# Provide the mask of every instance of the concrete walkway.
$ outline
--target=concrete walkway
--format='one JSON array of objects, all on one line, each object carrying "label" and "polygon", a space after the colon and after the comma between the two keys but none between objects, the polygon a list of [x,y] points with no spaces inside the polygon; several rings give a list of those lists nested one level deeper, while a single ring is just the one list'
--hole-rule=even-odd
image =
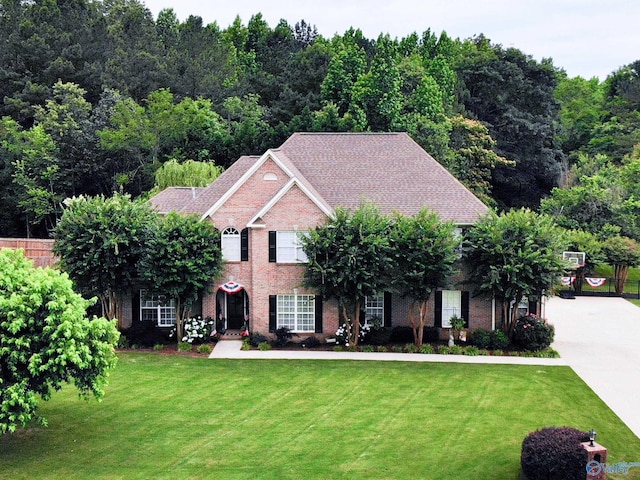
[{"label": "concrete walkway", "polygon": [[224,340],[217,343],[209,357],[210,358],[241,359],[278,359],[301,360],[365,360],[388,361],[462,363],[510,364],[533,365],[568,365],[564,359],[556,359],[521,357],[507,357],[450,355],[383,352],[385,353],[369,352],[351,352],[345,351],[341,352],[308,350],[274,350],[264,351],[254,350],[242,351],[240,348],[243,342],[234,340]]},{"label": "concrete walkway", "polygon": [[552,346],[572,368],[590,387],[623,421],[640,438],[640,308],[621,298],[581,297],[572,300],[553,297],[546,303],[545,316],[556,328],[555,342]]}]

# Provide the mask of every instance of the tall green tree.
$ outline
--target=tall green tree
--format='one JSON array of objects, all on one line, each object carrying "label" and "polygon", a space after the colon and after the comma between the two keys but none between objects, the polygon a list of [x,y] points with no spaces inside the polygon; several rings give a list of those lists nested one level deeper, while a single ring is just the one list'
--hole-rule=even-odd
[{"label": "tall green tree", "polygon": [[389,218],[381,214],[377,208],[370,204],[364,204],[352,212],[342,208],[337,208],[332,219],[325,224],[311,229],[302,239],[303,247],[309,261],[305,273],[305,284],[315,289],[326,299],[334,299],[338,302],[341,316],[346,326],[350,343],[354,345],[358,345],[360,328],[360,312],[366,296],[374,295],[384,291],[389,285],[388,276],[394,265],[394,259],[390,241],[391,223]]},{"label": "tall green tree", "polygon": [[435,213],[423,209],[411,218],[398,214],[394,216],[391,240],[395,254],[395,271],[392,282],[396,289],[411,300],[409,312],[409,322],[412,327],[416,346],[422,346],[424,329],[428,311],[428,301],[433,291],[447,286],[453,274],[459,256],[458,252],[459,240],[455,237],[452,224],[442,222]]},{"label": "tall green tree", "polygon": [[167,296],[175,301],[177,334],[178,342],[183,338],[183,321],[189,317],[193,303],[211,286],[212,282],[222,271],[222,256],[219,244],[219,234],[211,222],[200,220],[198,216],[188,216],[172,213],[159,219],[153,235],[145,247],[145,252],[140,267],[141,275],[147,282],[151,291]]},{"label": "tall green tree", "polygon": [[489,295],[496,299],[501,305],[501,328],[510,337],[516,324],[518,305],[523,298],[531,296],[540,297],[557,283],[565,267],[561,254],[565,247],[562,231],[558,228],[550,217],[525,209],[510,211],[500,215],[492,213],[484,217],[468,231],[465,240],[465,257],[470,267],[468,280],[478,287],[478,292]]},{"label": "tall green tree", "polygon": [[83,397],[93,396],[99,399],[104,395],[108,372],[115,367],[117,360],[114,349],[119,336],[114,324],[103,318],[86,318],[86,311],[95,301],[86,300],[74,291],[72,282],[67,275],[50,268],[35,268],[32,261],[25,259],[22,252],[0,248],[0,435],[6,434],[37,420],[46,425],[46,419],[36,415],[39,400],[49,400],[53,391],[60,389],[64,383],[73,382]]},{"label": "tall green tree", "polygon": [[603,242],[603,252],[607,262],[614,267],[615,289],[616,293],[622,294],[628,277],[630,267],[634,267],[640,265],[640,247],[634,239],[622,236],[612,236]]},{"label": "tall green tree", "polygon": [[109,319],[118,319],[118,327],[121,328],[122,310],[122,298],[132,290],[138,280],[139,264],[147,250],[152,234],[156,215],[145,201],[133,201],[126,195],[116,194],[108,199],[102,196],[85,198],[81,197],[70,199],[66,202],[66,207],[54,233],[55,241],[53,251],[60,259],[60,267],[75,283],[78,290],[83,294],[90,297],[97,296],[101,303],[103,314]]}]

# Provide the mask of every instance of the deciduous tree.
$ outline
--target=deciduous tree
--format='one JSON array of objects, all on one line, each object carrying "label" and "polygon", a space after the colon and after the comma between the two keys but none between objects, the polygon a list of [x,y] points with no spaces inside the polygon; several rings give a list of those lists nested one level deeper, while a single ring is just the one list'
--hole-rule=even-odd
[{"label": "deciduous tree", "polygon": [[93,396],[99,399],[103,396],[109,370],[115,367],[117,359],[113,351],[119,336],[114,323],[102,318],[86,318],[86,309],[96,301],[85,300],[74,291],[72,282],[67,275],[49,268],[35,268],[30,260],[25,259],[20,251],[1,249],[0,254],[0,435],[10,432],[25,426],[35,418],[46,425],[46,419],[37,417],[36,412],[39,399],[49,400],[53,391],[59,390],[65,382],[73,382],[83,397]]}]

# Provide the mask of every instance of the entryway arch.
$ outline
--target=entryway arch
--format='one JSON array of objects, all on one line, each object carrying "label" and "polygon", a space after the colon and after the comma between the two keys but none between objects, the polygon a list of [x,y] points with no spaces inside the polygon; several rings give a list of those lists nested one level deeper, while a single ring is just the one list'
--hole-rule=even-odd
[{"label": "entryway arch", "polygon": [[230,281],[219,287],[216,296],[216,317],[218,320],[217,328],[223,328],[226,330],[234,330],[249,329],[249,302],[248,295],[244,286],[233,281]]}]

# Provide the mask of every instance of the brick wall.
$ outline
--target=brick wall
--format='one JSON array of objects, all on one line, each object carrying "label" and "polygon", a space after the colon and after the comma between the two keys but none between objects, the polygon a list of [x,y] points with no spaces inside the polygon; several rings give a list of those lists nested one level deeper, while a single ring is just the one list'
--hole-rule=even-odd
[{"label": "brick wall", "polygon": [[0,238],[0,248],[20,249],[24,251],[24,256],[33,260],[36,267],[51,267],[59,260],[53,255],[52,250],[54,241],[47,239],[34,239],[12,238]]}]

